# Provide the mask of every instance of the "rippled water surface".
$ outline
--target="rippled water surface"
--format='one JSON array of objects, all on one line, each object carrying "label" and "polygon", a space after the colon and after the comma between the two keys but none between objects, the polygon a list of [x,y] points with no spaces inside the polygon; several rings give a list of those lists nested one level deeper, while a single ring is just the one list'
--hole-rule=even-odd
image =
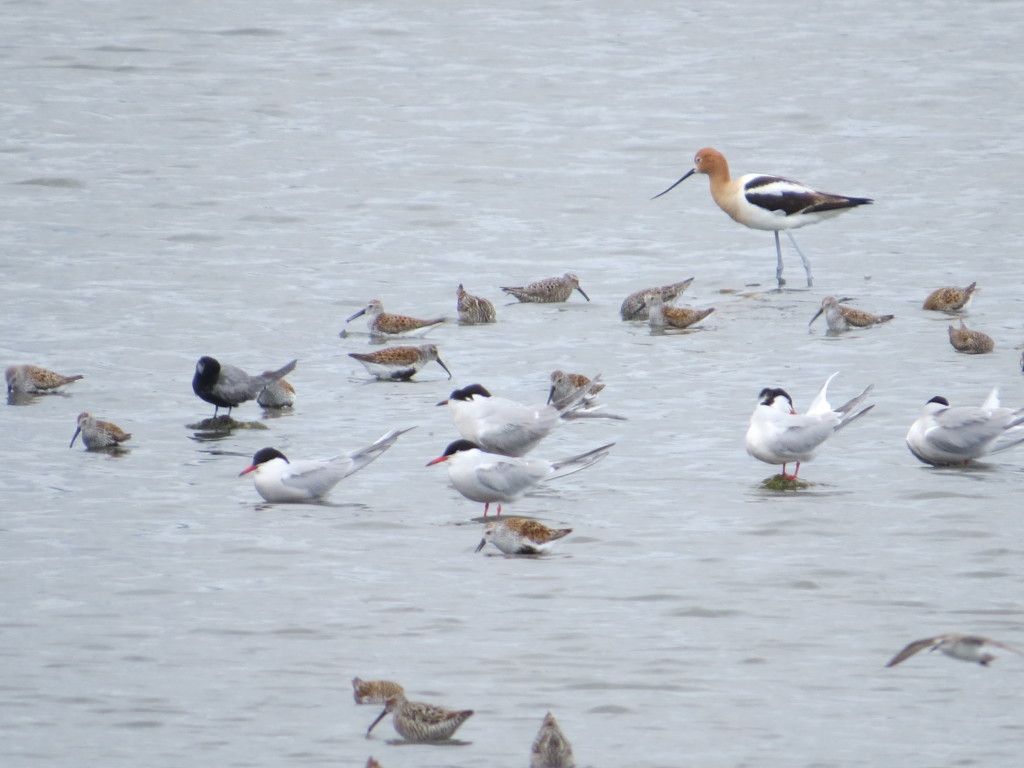
[{"label": "rippled water surface", "polygon": [[[968,470],[924,468],[906,451],[902,436],[930,396],[976,405],[998,384],[1006,404],[1024,406],[1019,218],[1024,125],[1019,103],[1021,6],[1015,3],[825,4],[806,13],[764,3],[407,3],[66,3],[6,2],[0,84],[2,360],[86,375],[63,393],[0,409],[3,561],[0,750],[4,766],[362,766],[371,753],[387,768],[522,767],[545,711],[556,713],[582,766],[838,766],[1019,766],[1024,659],[1006,653],[989,669],[924,654],[890,670],[882,666],[907,641],[944,632],[976,632],[1024,645],[1020,494],[1024,451],[1008,452]],[[573,530],[553,556],[529,559],[476,554],[480,509],[449,487],[444,468],[424,466],[456,435],[440,399],[471,381],[521,401],[543,401],[553,368],[603,375],[605,409],[629,419],[565,424],[534,452],[554,460],[615,440],[608,460],[507,508]],[[806,291],[798,259],[787,260],[791,291],[775,292],[772,235],[737,226],[716,209],[700,176],[653,202],[707,144],[724,151],[737,172],[778,172],[832,192],[875,197],[877,203],[796,235],[815,268],[816,286]],[[802,409],[835,370],[834,404],[875,383],[874,412],[836,437],[800,474],[815,485],[799,494],[764,491],[760,482],[776,470],[745,455],[743,433],[761,387],[784,386]],[[339,338],[345,319],[374,296],[403,314],[454,317],[456,284],[499,304],[495,326],[444,325],[430,333],[455,379],[433,364],[410,383],[372,383],[348,353],[373,349],[358,320]],[[267,444],[298,458],[330,456],[415,424],[392,450],[317,505],[264,505],[240,471]],[[276,416],[246,403],[234,417],[264,425],[212,439],[192,426],[213,414],[190,390],[194,362],[205,353],[255,372],[298,358],[296,410]],[[377,710],[352,704],[352,676],[400,680],[413,698],[474,710],[457,747],[393,746],[390,722],[363,738]],[[617,316],[626,293],[695,276],[682,303],[718,310],[693,332],[658,336]],[[996,338],[992,355],[960,356],[947,343],[948,317],[919,309],[930,289],[974,281],[983,287],[964,319]],[[807,320],[830,293],[897,318],[883,327],[831,337]],[[573,271],[589,295],[558,305],[507,305],[497,288]],[[118,457],[67,448],[80,410],[114,421],[135,437]]]}]

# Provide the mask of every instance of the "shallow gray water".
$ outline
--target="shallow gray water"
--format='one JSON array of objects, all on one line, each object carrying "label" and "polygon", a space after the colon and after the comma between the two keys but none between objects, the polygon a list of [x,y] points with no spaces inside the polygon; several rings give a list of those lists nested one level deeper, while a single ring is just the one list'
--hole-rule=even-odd
[{"label": "shallow gray water", "polygon": [[[583,766],[1018,766],[1024,660],[1005,653],[990,670],[925,654],[889,671],[881,667],[908,640],[952,630],[1024,643],[1019,502],[1024,451],[1009,452],[968,471],[926,469],[906,451],[902,435],[931,395],[976,405],[998,384],[1006,404],[1022,405],[1019,217],[1024,123],[1019,107],[1021,5],[937,3],[924,10],[875,1],[787,15],[777,6],[732,1],[702,6],[521,2],[510,8],[459,3],[5,3],[0,68],[3,223],[0,234],[3,364],[30,362],[87,377],[60,394],[0,409],[3,574],[0,751],[5,766],[207,766],[362,765],[372,753],[388,768],[522,766],[545,711],[556,713]],[[630,421],[567,424],[534,453],[552,460],[616,440],[610,459],[508,509],[576,530],[551,557],[524,560],[474,554],[479,508],[448,487],[444,469],[424,467],[455,435],[440,398],[473,380],[504,396],[542,401],[553,368],[604,374],[606,408]],[[877,204],[796,234],[818,278],[814,289],[775,293],[772,235],[739,227],[717,210],[699,176],[652,203],[703,145],[719,147],[739,172],[782,173],[831,192],[876,197]],[[759,389],[783,385],[802,409],[831,371],[835,404],[874,382],[876,410],[836,438],[801,474],[817,485],[794,495],[760,490],[773,469],[746,456],[742,438]],[[456,379],[431,365],[410,384],[370,383],[348,352],[369,349],[366,335],[338,336],[345,318],[374,296],[399,313],[454,316],[457,283],[498,303],[499,324],[431,331]],[[264,506],[240,471],[264,444],[305,459],[357,448],[394,426],[418,428],[320,505]],[[297,358],[298,408],[275,419],[248,403],[234,415],[267,426],[208,441],[187,427],[212,414],[188,386],[196,358],[207,353],[255,372]],[[458,734],[469,747],[392,746],[389,722],[362,738],[377,709],[351,703],[352,676],[399,679],[414,698],[477,711]],[[618,318],[618,302],[634,289],[696,276],[682,303],[718,308],[698,331],[660,337]],[[931,288],[975,280],[983,287],[965,319],[997,340],[993,355],[959,356],[946,341],[947,318],[918,308]],[[825,294],[855,296],[861,308],[898,315],[890,325],[833,338],[806,324]],[[497,287],[575,271],[593,302],[505,307]],[[134,433],[128,453],[114,457],[67,448],[78,412],[87,410]],[[790,286],[803,285],[798,259],[788,259]]]}]

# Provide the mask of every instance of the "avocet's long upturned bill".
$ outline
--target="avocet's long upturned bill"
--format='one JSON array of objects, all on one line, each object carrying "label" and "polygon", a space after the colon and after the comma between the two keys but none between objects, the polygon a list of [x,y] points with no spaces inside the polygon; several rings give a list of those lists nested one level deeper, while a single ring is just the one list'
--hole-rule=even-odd
[{"label": "avocet's long upturned bill", "polygon": [[485,504],[484,517],[488,513],[490,503],[498,503],[497,514],[501,515],[502,503],[510,503],[520,498],[542,482],[571,474],[586,468],[606,457],[614,443],[607,444],[582,454],[554,462],[541,459],[511,457],[484,452],[478,445],[467,440],[457,440],[448,445],[443,455],[429,462],[427,466],[446,462],[451,483],[465,498]]},{"label": "avocet's long upturned bill", "polygon": [[402,430],[392,430],[367,447],[328,459],[291,461],[281,452],[273,448],[263,448],[254,455],[251,465],[241,472],[240,476],[252,472],[256,491],[267,501],[273,503],[297,503],[314,501],[323,498],[338,482],[368,465],[392,446],[399,436],[413,428]]},{"label": "avocet's long upturned bill", "polygon": [[694,167],[667,189],[654,197],[661,197],[694,173],[709,175],[712,196],[719,207],[734,220],[752,229],[773,231],[778,258],[776,275],[779,288],[786,284],[783,278],[783,263],[778,231],[785,230],[803,262],[809,288],[813,282],[809,261],[799,248],[789,230],[805,226],[839,214],[848,209],[873,202],[870,198],[851,197],[819,192],[800,183],[776,176],[756,174],[746,174],[734,179],[730,178],[729,166],[723,154],[712,148],[705,148],[698,151],[694,159]]},{"label": "avocet's long upturned bill", "polygon": [[257,398],[269,383],[285,376],[295,368],[298,360],[293,360],[277,371],[269,371],[257,376],[252,376],[236,366],[224,364],[209,356],[203,356],[197,362],[192,383],[194,393],[203,400],[215,405],[215,418],[220,407],[228,407],[228,417],[233,408],[244,402]]},{"label": "avocet's long upturned bill", "polygon": [[600,375],[592,378],[588,386],[581,387],[549,405],[543,404],[529,406],[507,399],[493,396],[481,384],[473,384],[452,392],[449,398],[436,405],[447,405],[456,428],[461,436],[479,446],[483,451],[511,456],[523,456],[531,450],[559,424],[563,416],[586,396],[599,388]]},{"label": "avocet's long upturned bill", "polygon": [[907,432],[906,441],[911,452],[922,462],[936,466],[963,465],[989,454],[1001,452],[1024,442],[1024,410],[1000,407],[997,389],[993,389],[981,406],[951,406],[944,396],[935,396],[926,403],[921,414]]},{"label": "avocet's long upturned bill", "polygon": [[[812,459],[824,443],[837,431],[866,413],[875,406],[870,405],[856,413],[852,412],[874,388],[870,384],[864,391],[840,407],[833,409],[827,401],[827,387],[838,372],[829,377],[819,390],[805,414],[796,414],[790,395],[784,389],[766,388],[759,393],[759,402],[751,417],[746,439],[747,453],[768,464],[782,465],[782,476],[788,479],[796,479],[801,463]],[[786,464],[796,461],[796,468],[792,476],[786,474]]]}]

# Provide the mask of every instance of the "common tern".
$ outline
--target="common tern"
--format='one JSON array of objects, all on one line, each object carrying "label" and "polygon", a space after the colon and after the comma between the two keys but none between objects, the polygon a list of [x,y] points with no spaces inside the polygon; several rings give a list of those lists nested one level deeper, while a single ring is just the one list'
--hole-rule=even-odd
[{"label": "common tern", "polygon": [[575,289],[589,302],[589,297],[580,286],[578,277],[572,273],[566,273],[562,276],[543,279],[521,287],[502,287],[501,290],[513,296],[523,303],[558,303],[567,301]]},{"label": "common tern", "polygon": [[454,711],[446,709],[437,705],[419,702],[409,702],[402,693],[388,699],[384,710],[370,726],[367,731],[367,738],[376,725],[388,714],[392,714],[394,728],[407,742],[434,742],[448,740],[467,719],[474,714],[473,710]]},{"label": "common tern", "polygon": [[88,450],[96,450],[118,446],[121,443],[131,439],[132,435],[124,432],[121,428],[110,422],[99,420],[86,412],[82,412],[77,418],[77,427],[69,445],[69,449],[73,446],[78,435],[82,434],[82,440]]},{"label": "common tern", "polygon": [[485,452],[476,444],[465,439],[455,441],[448,445],[443,455],[429,462],[427,466],[446,462],[451,483],[465,498],[485,504],[484,517],[488,514],[490,503],[497,503],[497,514],[501,515],[502,503],[510,503],[520,498],[542,482],[575,473],[590,466],[606,457],[614,443],[607,444],[582,454],[554,462],[541,459],[511,457]]},{"label": "common tern", "polygon": [[53,391],[65,385],[82,379],[84,375],[63,375],[39,366],[27,364],[9,366],[5,373],[8,392],[20,394],[35,394]]},{"label": "common tern", "polygon": [[299,503],[320,500],[341,480],[367,466],[392,446],[399,436],[413,428],[401,430],[392,430],[367,447],[328,459],[291,461],[281,452],[273,448],[264,448],[256,452],[250,465],[238,475],[252,473],[256,490],[266,501],[273,503]]},{"label": "common tern", "polygon": [[[1012,409],[999,406],[998,389],[993,389],[981,406],[950,406],[947,398],[940,396],[933,397],[925,405],[920,415],[910,428],[906,436],[906,442],[912,454],[923,462],[935,466],[963,465],[989,454],[998,453],[1024,442],[1024,428],[1019,428],[1024,422],[1024,408]],[[1005,436],[1006,440],[995,444]]]},{"label": "common tern", "polygon": [[203,356],[197,362],[192,383],[194,393],[203,400],[215,405],[215,419],[220,407],[227,407],[229,418],[232,409],[244,402],[256,399],[269,383],[285,376],[295,368],[298,360],[293,360],[276,371],[269,371],[254,377],[234,365],[222,364],[213,357]]},{"label": "common tern", "polygon": [[1024,651],[1006,644],[981,636],[957,634],[944,634],[938,636],[915,641],[907,645],[887,663],[885,667],[893,667],[921,651],[926,649],[930,651],[938,650],[951,658],[987,666],[998,657],[984,650],[988,647],[996,647],[1024,656]]},{"label": "common tern", "polygon": [[493,520],[485,524],[483,537],[474,552],[480,552],[489,541],[503,553],[513,555],[537,555],[549,550],[554,542],[572,533],[572,529],[553,529],[535,520],[513,517]]},{"label": "common tern", "polygon": [[[759,393],[759,401],[752,415],[746,437],[747,453],[768,464],[781,465],[783,478],[796,479],[801,463],[812,459],[824,443],[837,431],[869,411],[875,405],[870,405],[854,414],[855,409],[874,388],[870,385],[858,395],[834,410],[827,401],[827,387],[838,372],[829,377],[819,390],[805,414],[796,414],[790,395],[784,389],[766,388]],[[786,464],[796,461],[796,469],[792,476],[786,474]]]}]

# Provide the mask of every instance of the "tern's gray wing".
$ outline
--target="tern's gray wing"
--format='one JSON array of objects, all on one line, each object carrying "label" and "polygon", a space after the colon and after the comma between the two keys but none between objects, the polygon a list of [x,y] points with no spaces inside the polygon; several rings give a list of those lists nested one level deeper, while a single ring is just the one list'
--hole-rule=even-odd
[{"label": "tern's gray wing", "polygon": [[954,454],[971,452],[992,441],[1003,432],[1002,420],[992,420],[989,413],[980,408],[965,407],[947,409],[935,415],[936,426],[927,431],[926,436],[929,443],[939,450]]},{"label": "tern's gray wing", "polygon": [[529,451],[550,432],[559,419],[557,412],[551,409],[551,413],[542,418],[529,421],[508,422],[498,425],[491,425],[481,429],[476,441],[486,452],[512,456],[521,456]]},{"label": "tern's gray wing", "polygon": [[797,455],[812,450],[830,437],[838,420],[837,418],[823,419],[819,417],[802,415],[795,415],[790,420],[785,429],[778,434],[777,445],[779,452]]},{"label": "tern's gray wing", "polygon": [[925,649],[933,647],[949,637],[948,635],[941,635],[936,637],[928,638],[912,642],[905,647],[890,660],[885,667],[891,667],[896,665]]},{"label": "tern's gray wing", "polygon": [[504,496],[516,496],[536,484],[550,472],[550,465],[542,460],[536,459],[513,462],[498,460],[494,462],[480,467],[476,473],[477,480],[484,486]]},{"label": "tern's gray wing", "polygon": [[991,645],[999,647],[1005,650],[1010,651],[1016,653],[1020,655],[1024,655],[1024,650],[1015,647],[1001,642],[989,639],[986,639],[986,642]]},{"label": "tern's gray wing", "polygon": [[390,431],[369,446],[322,461],[292,461],[289,465],[289,473],[281,479],[284,485],[304,489],[317,498],[324,496],[341,480],[367,466],[390,448],[400,435],[413,428]]}]

